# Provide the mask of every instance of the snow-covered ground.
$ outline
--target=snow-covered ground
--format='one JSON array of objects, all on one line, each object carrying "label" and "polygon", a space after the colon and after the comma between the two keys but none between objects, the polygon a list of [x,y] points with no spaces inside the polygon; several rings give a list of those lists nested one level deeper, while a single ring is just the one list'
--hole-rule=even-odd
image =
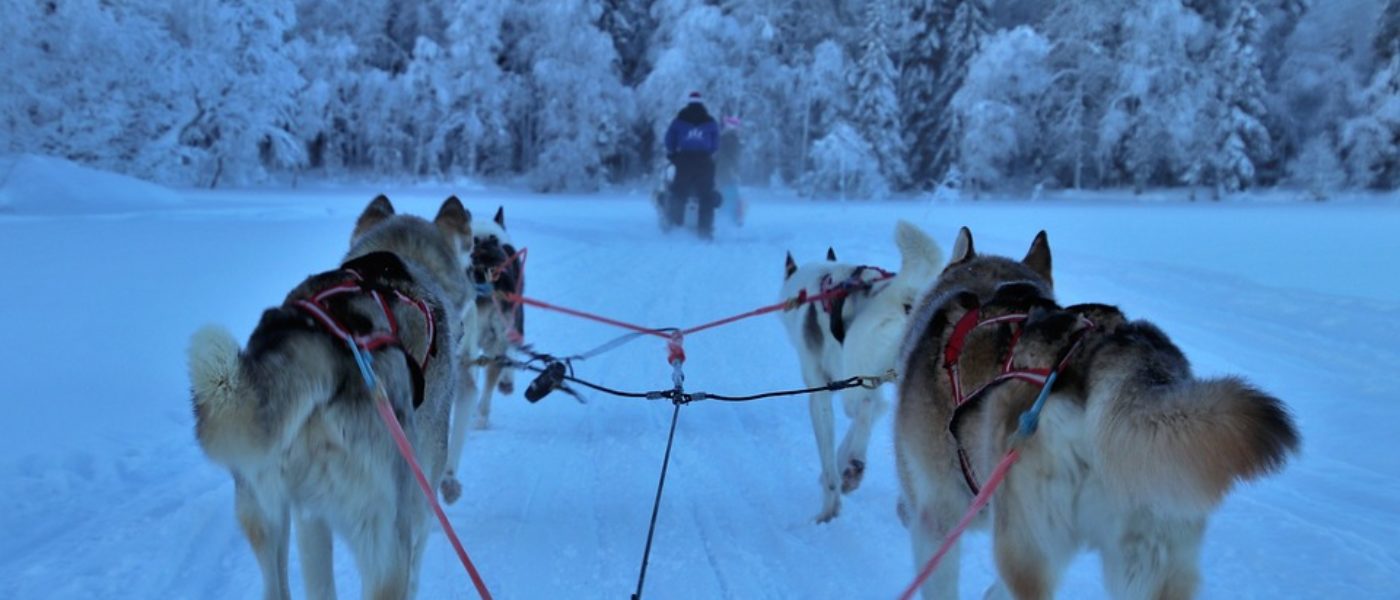
[{"label": "snow-covered ground", "polygon": [[[1041,227],[1050,233],[1060,300],[1109,302],[1164,326],[1203,374],[1240,373],[1288,401],[1305,435],[1303,452],[1282,475],[1239,489],[1212,520],[1202,558],[1205,598],[1400,598],[1400,280],[1400,206],[1392,202],[1278,203],[1136,201],[1126,197],[1018,202],[815,204],[754,192],[746,227],[720,226],[714,244],[656,230],[654,213],[640,195],[539,196],[477,188],[462,195],[479,219],[505,204],[509,230],[529,251],[528,292],[544,300],[655,326],[695,324],[773,302],[781,282],[784,251],[814,261],[832,244],[844,261],[898,267],[891,234],[897,217],[918,222],[949,249],[958,226],[971,225],[981,251],[1020,255]],[[0,268],[7,282],[0,317],[0,401],[5,409],[0,458],[0,598],[254,598],[261,592],[259,570],[233,519],[231,482],[226,472],[205,461],[194,441],[183,353],[189,334],[206,321],[224,323],[240,337],[303,276],[331,267],[343,253],[354,218],[377,189],[325,188],[285,192],[182,192],[183,202],[102,210],[102,189],[91,190],[90,210],[13,209],[0,217]],[[831,524],[816,525],[818,467],[804,398],[738,404],[700,403],[683,408],[644,595],[653,598],[893,598],[913,574],[908,541],[894,513],[896,490],[888,416],[878,423],[867,478]],[[515,396],[497,399],[493,429],[473,434],[466,449],[465,498],[447,511],[498,598],[620,598],[633,592],[671,411],[669,404],[591,395],[586,406],[557,394],[534,406]],[[695,335],[687,341],[689,388],[740,394],[799,385],[796,362],[776,318],[766,317]],[[578,365],[579,376],[626,389],[662,389],[670,381],[662,343],[643,339]],[[529,315],[529,341],[552,353],[573,353],[607,341],[616,330],[536,310]],[[435,534],[425,561],[422,598],[471,598],[470,583],[441,534]],[[987,536],[974,533],[964,551],[962,596],[978,597],[994,575]],[[1065,598],[1103,597],[1095,557],[1077,560],[1059,592]],[[389,194],[402,211],[430,215],[448,191],[420,187]],[[343,597],[358,596],[358,578],[342,547],[336,569]],[[11,207],[42,206],[42,197],[10,198]]]}]

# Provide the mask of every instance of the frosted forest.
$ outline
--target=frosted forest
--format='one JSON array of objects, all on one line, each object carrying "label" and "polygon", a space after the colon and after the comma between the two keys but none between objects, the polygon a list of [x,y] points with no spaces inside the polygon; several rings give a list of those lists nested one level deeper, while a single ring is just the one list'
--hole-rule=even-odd
[{"label": "frosted forest", "polygon": [[928,193],[941,187],[1018,192],[1043,189],[1190,188],[1212,198],[1246,189],[1291,187],[1325,197],[1330,190],[1393,190],[1400,186],[1400,0],[838,0],[833,2],[648,0],[363,0],[329,3],[300,0],[0,0],[0,152],[51,155],[169,185],[217,187],[296,183],[305,180],[482,181],[520,184],[541,192],[585,192],[652,178],[664,162],[658,137],[690,91],[701,91],[711,112],[742,121],[744,184],[867,198]]}]

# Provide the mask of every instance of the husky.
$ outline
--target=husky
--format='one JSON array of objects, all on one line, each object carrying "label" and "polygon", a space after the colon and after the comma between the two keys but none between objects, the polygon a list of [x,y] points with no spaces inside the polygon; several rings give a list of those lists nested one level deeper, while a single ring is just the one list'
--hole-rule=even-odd
[{"label": "husky", "polygon": [[[820,302],[809,303],[781,314],[782,321],[796,350],[805,384],[811,388],[854,376],[883,376],[895,367],[897,342],[920,293],[934,281],[944,255],[935,241],[911,223],[899,221],[894,237],[902,258],[900,271],[894,275],[877,268],[836,262],[835,252],[828,248],[827,261],[797,266],[789,252],[786,262],[782,297],[790,299],[803,294],[812,298],[837,287],[844,287],[850,293]],[[842,494],[858,489],[863,477],[872,425],[888,406],[878,389],[859,388],[842,391],[845,412],[852,421],[838,450],[834,446],[834,417],[830,391],[810,394],[809,406],[821,467],[822,507],[815,520],[822,524],[838,515]]]},{"label": "husky", "polygon": [[[507,232],[503,207],[499,207],[493,219],[474,230],[475,248],[472,257],[471,279],[479,286],[492,292],[478,296],[477,307],[480,316],[479,327],[482,352],[489,357],[503,357],[510,346],[523,342],[525,314],[522,305],[509,299],[506,294],[524,294],[523,261]],[[514,392],[514,369],[498,364],[488,364],[485,370],[485,383],[477,410],[477,425],[482,428],[489,427],[489,422],[493,389],[507,395]]]},{"label": "husky", "polygon": [[478,393],[475,388],[476,375],[473,370],[470,395],[460,396],[454,412],[449,448],[447,471],[441,488],[444,500],[451,505],[460,497],[461,487],[456,475],[467,430],[472,425],[482,429],[489,427],[491,400],[495,391],[510,395],[514,389],[514,372],[511,368],[491,359],[504,358],[511,344],[520,344],[524,333],[524,306],[505,297],[507,293],[523,294],[523,257],[519,256],[506,232],[503,206],[499,207],[492,221],[471,227],[468,240],[463,242],[461,257],[467,278],[478,292],[470,307],[471,323],[464,312],[463,327],[471,327],[470,344],[463,344],[464,354],[474,360],[479,355],[486,360],[482,372],[484,383]]},{"label": "husky", "polygon": [[[970,230],[962,228],[950,262],[918,310],[902,343],[895,424],[896,463],[902,492],[898,513],[910,532],[916,569],[922,568],[967,509],[983,482],[1013,447],[1020,453],[989,505],[973,522],[978,529],[991,526],[999,577],[987,597],[1050,598],[1063,571],[1080,547],[1101,554],[1107,591],[1114,598],[1191,598],[1198,584],[1199,552],[1207,519],[1233,485],[1279,470],[1299,443],[1299,435],[1283,403],[1237,377],[1195,378],[1184,355],[1161,330],[1146,321],[1128,320],[1117,307],[1089,303],[1061,309],[1053,300],[1050,243],[1041,231],[1022,261],[976,254]],[[955,598],[958,590],[958,550],[955,544],[921,590],[925,598]],[[1034,404],[1042,387],[1033,374],[1046,375],[1054,368],[1059,371],[1033,435],[1018,434],[1019,417]]]},{"label": "husky", "polygon": [[472,300],[458,256],[447,240],[454,209],[449,207],[432,222],[413,216],[394,214],[387,198],[380,197],[359,217],[352,245],[340,268],[310,276],[290,292],[280,306],[266,310],[243,349],[224,327],[210,325],[193,334],[188,355],[197,441],[209,460],[228,469],[234,480],[236,516],[262,570],[265,599],[290,599],[287,570],[290,521],[295,520],[307,597],[333,598],[332,533],[346,541],[360,569],[364,598],[397,599],[415,595],[431,510],[381,420],[346,339],[362,348],[430,482],[441,479],[446,459],[449,412],[460,389],[452,351],[460,303]]},{"label": "husky", "polygon": [[[457,336],[453,354],[458,366],[459,387],[453,403],[451,433],[447,466],[439,485],[443,500],[451,505],[461,496],[461,484],[456,475],[465,439],[465,423],[473,412],[478,393],[475,357],[480,353],[481,325],[478,303],[481,299],[470,279],[475,250],[472,215],[454,194],[444,201],[434,222],[464,267],[463,277],[468,286],[467,296],[473,299],[462,301],[459,305]],[[394,210],[387,197],[381,196],[375,199],[362,215],[352,233],[352,245],[366,230],[380,219],[394,214]]]}]

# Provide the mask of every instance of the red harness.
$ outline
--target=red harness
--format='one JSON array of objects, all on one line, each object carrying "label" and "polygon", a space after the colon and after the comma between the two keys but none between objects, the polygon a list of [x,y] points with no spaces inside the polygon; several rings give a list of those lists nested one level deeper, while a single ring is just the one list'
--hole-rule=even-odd
[{"label": "red harness", "polygon": [[[399,335],[399,325],[384,293],[369,283],[356,269],[344,268],[347,279],[315,294],[309,299],[294,301],[296,306],[314,318],[326,331],[343,340],[350,341],[368,352],[388,346],[403,347],[405,354],[411,351],[402,345]],[[389,325],[388,331],[374,331],[358,334],[334,317],[326,301],[330,298],[341,295],[368,293],[379,306]],[[418,309],[424,318],[428,344],[421,360],[417,360],[419,367],[426,372],[430,357],[435,354],[435,322],[430,309],[424,301],[409,296],[393,289],[394,298],[412,305]]]},{"label": "red harness", "polygon": [[[973,468],[970,457],[964,445],[957,437],[956,428],[959,412],[991,386],[1010,380],[1021,380],[1041,387],[1045,386],[1051,373],[1062,370],[1080,345],[1083,333],[1095,325],[1081,314],[1080,319],[1088,325],[1074,334],[1074,342],[1064,354],[1054,369],[1036,368],[1013,368],[1012,362],[1017,344],[1024,329],[1023,323],[1029,316],[1025,313],[1015,313],[980,320],[980,309],[975,308],[968,311],[957,323],[945,348],[944,367],[949,377],[954,410],[950,431],[956,441],[960,468],[970,491],[975,495],[980,491],[979,481]],[[1003,323],[1023,324],[1014,330],[1000,373],[995,377],[979,386],[969,393],[965,393],[960,378],[959,360],[968,335],[979,326],[1004,324]]]},{"label": "red harness", "polygon": [[[834,308],[840,304],[836,301],[849,295],[855,291],[871,289],[876,283],[891,279],[897,275],[878,267],[861,265],[855,268],[853,272],[844,280],[837,284],[831,274],[826,274],[821,278],[818,298],[821,298],[821,305],[823,312],[832,313]],[[866,271],[878,273],[876,277],[868,279],[864,277]]]}]

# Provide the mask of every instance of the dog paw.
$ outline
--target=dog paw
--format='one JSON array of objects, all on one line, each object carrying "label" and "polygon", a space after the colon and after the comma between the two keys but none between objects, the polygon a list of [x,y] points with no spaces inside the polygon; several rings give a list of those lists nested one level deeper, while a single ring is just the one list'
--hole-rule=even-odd
[{"label": "dog paw", "polygon": [[448,504],[453,504],[460,498],[462,491],[461,483],[456,479],[454,474],[449,472],[445,474],[440,486],[442,496],[444,501]]},{"label": "dog paw", "polygon": [[472,419],[471,424],[474,429],[481,430],[485,430],[490,429],[490,416],[478,414]]},{"label": "dog paw", "polygon": [[841,489],[842,493],[849,493],[859,487],[862,481],[865,469],[865,462],[857,459],[851,459],[842,473],[842,482]]},{"label": "dog paw", "polygon": [[835,484],[828,485],[824,483],[823,488],[823,508],[815,518],[815,522],[819,524],[828,522],[833,519],[839,514],[841,503],[841,496],[837,493]]}]

